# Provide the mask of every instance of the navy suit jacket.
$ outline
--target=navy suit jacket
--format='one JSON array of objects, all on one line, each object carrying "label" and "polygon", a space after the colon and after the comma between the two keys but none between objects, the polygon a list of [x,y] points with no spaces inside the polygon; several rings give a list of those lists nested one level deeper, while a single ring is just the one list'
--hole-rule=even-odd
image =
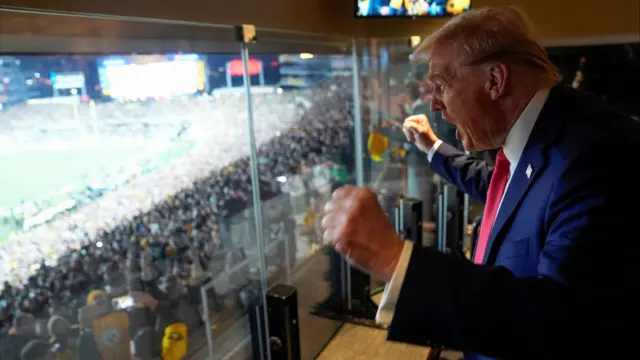
[{"label": "navy suit jacket", "polygon": [[[640,304],[640,270],[636,264],[640,246],[639,175],[635,173],[637,153],[640,149],[640,123],[611,109],[599,99],[566,87],[559,86],[552,89],[525,147],[504,198],[491,234],[483,265],[476,265],[464,259],[429,248],[414,248],[389,331],[389,339],[423,345],[439,344],[448,348],[465,351],[468,358],[494,357],[504,359],[578,359],[627,353],[633,350]],[[434,171],[479,201],[485,202],[493,168],[485,162],[477,160],[450,146],[442,144],[430,163]],[[525,170],[530,166],[532,170],[529,178]]]}]

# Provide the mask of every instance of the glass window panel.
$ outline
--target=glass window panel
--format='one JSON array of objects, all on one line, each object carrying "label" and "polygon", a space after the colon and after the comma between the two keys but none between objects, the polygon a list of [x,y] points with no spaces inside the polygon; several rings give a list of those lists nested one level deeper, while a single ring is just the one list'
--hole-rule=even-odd
[{"label": "glass window panel", "polygon": [[[18,359],[24,350],[33,360],[51,351],[76,354],[85,358],[121,359],[158,357],[164,351],[183,353],[189,358],[221,358],[252,341],[248,315],[261,300],[259,282],[263,277],[250,207],[251,185],[246,171],[248,139],[245,124],[247,106],[243,97],[218,96],[217,89],[226,88],[225,65],[241,55],[232,28],[129,21],[110,18],[73,17],[75,33],[71,34],[67,16],[0,11],[3,26],[0,41],[0,203],[0,346],[3,359]],[[27,24],[39,23],[37,30]]]},{"label": "glass window panel", "polygon": [[[250,61],[258,63],[260,72],[251,73],[251,91],[254,120],[254,130],[258,160],[257,164],[262,205],[261,211],[265,245],[265,256],[269,271],[269,286],[280,282],[297,287],[302,359],[314,359],[337,330],[342,323],[312,314],[317,307],[337,305],[339,311],[343,304],[342,290],[335,280],[336,276],[341,278],[340,264],[330,265],[330,258],[337,256],[322,243],[322,230],[320,224],[324,205],[335,187],[352,181],[352,173],[353,92],[352,61],[350,54],[333,45],[312,39],[307,42],[258,40],[257,44],[250,44]],[[342,39],[342,44],[350,44],[349,39]],[[286,34],[269,34],[277,38]]]},{"label": "glass window panel", "polygon": [[[447,243],[468,254],[471,246],[469,238],[471,221],[482,211],[482,207],[471,199],[466,200],[463,195],[432,172],[425,155],[413,145],[407,142],[402,130],[402,125],[406,117],[414,115],[425,115],[439,138],[450,144],[462,148],[455,136],[455,126],[442,120],[441,113],[432,111],[430,107],[432,87],[426,80],[429,64],[413,64],[409,60],[412,49],[408,40],[388,40],[372,39],[362,45],[363,94],[363,112],[368,123],[366,140],[367,146],[365,157],[368,165],[365,169],[367,182],[379,195],[381,203],[388,213],[392,215],[401,195],[420,199],[423,203],[423,245],[435,246],[440,233],[446,233]],[[446,192],[446,212],[441,215],[446,218],[445,222],[439,227],[439,201]],[[380,289],[382,284],[372,284]]]}]

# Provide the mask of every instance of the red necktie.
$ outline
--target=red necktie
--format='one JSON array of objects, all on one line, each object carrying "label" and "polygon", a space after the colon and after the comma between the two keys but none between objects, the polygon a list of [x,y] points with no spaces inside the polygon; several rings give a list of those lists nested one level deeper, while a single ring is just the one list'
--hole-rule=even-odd
[{"label": "red necktie", "polygon": [[474,263],[479,264],[483,262],[492,228],[505,190],[507,185],[510,173],[510,163],[501,148],[497,155],[494,170],[490,181],[486,203],[484,208],[482,221],[474,258]]}]

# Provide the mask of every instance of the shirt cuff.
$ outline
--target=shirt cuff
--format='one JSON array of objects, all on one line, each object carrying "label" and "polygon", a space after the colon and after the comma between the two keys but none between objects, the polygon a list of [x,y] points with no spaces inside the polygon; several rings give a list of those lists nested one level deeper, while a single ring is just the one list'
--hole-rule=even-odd
[{"label": "shirt cuff", "polygon": [[376,316],[376,322],[381,325],[387,327],[391,324],[396,306],[412,253],[413,243],[405,240],[405,242],[398,263],[391,279],[386,285],[383,294]]},{"label": "shirt cuff", "polygon": [[428,160],[430,163],[432,160],[432,159],[440,146],[444,142],[441,140],[437,140],[434,144],[432,148],[430,149],[429,150],[427,154]]}]

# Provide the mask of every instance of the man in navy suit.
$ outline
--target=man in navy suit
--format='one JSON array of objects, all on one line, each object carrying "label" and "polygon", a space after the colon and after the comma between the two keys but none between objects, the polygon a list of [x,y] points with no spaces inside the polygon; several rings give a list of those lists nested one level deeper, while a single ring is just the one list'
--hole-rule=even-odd
[{"label": "man in navy suit", "polygon": [[640,195],[633,157],[640,148],[640,124],[594,97],[557,84],[562,79],[537,40],[527,17],[518,8],[480,8],[454,18],[424,41],[413,56],[417,59],[427,57],[430,65],[429,78],[435,85],[432,109],[457,126],[457,136],[468,150],[500,149],[495,166],[473,158],[437,138],[424,115],[410,117],[404,123],[405,135],[424,152],[434,171],[486,205],[479,239],[472,261],[428,248],[413,248],[411,243],[400,238],[378,205],[375,194],[366,188],[346,187],[336,190],[326,209],[324,238],[356,265],[387,282],[377,321],[389,325],[388,339],[424,345],[434,344],[464,351],[465,358],[536,359],[574,359],[616,357],[633,354],[640,299],[638,226]]}]

